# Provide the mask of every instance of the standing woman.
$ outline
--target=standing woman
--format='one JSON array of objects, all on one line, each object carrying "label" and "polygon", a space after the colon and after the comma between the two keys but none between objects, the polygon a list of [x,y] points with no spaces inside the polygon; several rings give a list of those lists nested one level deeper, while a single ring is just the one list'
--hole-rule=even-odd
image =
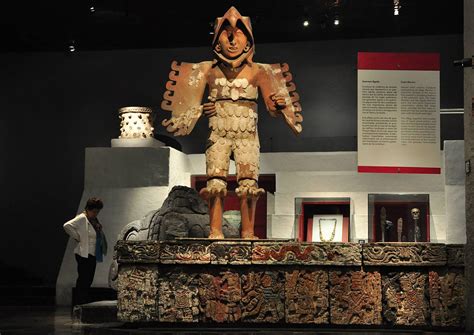
[{"label": "standing woman", "polygon": [[107,254],[107,242],[100,223],[97,217],[100,211],[103,207],[103,202],[98,198],[89,198],[84,211],[71,220],[65,223],[63,226],[67,234],[78,243],[74,250],[75,256],[77,263],[78,277],[76,283],[76,304],[83,304],[88,302],[88,292],[94,277],[96,266],[96,262],[103,262],[103,256]]}]

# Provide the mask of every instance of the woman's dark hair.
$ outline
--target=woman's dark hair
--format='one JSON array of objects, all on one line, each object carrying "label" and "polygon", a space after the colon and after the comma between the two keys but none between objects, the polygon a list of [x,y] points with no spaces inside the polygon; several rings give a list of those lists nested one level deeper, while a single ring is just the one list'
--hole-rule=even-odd
[{"label": "woman's dark hair", "polygon": [[101,210],[103,207],[103,203],[101,199],[99,198],[94,197],[89,199],[88,198],[85,208],[87,210],[92,210],[96,209]]}]

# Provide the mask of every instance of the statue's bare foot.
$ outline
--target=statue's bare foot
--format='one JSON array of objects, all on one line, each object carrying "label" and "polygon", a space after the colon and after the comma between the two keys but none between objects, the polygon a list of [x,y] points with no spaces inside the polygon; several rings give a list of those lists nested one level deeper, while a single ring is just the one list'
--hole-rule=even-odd
[{"label": "statue's bare foot", "polygon": [[212,232],[209,236],[208,238],[211,239],[223,239],[225,238],[223,234],[222,233]]}]

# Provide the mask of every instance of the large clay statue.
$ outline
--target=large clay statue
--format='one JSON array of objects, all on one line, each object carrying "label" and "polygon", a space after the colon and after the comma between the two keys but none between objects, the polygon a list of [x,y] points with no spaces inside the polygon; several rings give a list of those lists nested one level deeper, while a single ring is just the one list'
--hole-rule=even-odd
[{"label": "large clay statue", "polygon": [[[162,122],[168,131],[177,136],[189,135],[203,112],[209,119],[210,133],[206,147],[207,187],[202,189],[200,193],[208,202],[211,228],[209,238],[223,238],[222,229],[223,202],[227,191],[227,179],[231,153],[235,159],[238,185],[236,192],[240,199],[241,221],[241,238],[254,239],[254,222],[257,199],[265,191],[257,185],[259,170],[259,141],[257,127],[257,101],[259,88],[269,113],[275,117],[281,115],[296,135],[302,131],[302,120],[301,109],[289,69],[286,64],[270,64],[254,63],[252,59],[255,51],[255,46],[249,17],[244,17],[232,6],[223,17],[217,18],[214,28],[215,33],[212,45],[215,56],[215,60],[196,63],[173,62],[162,105],[163,109],[172,112],[171,118]],[[207,85],[209,94],[208,101],[202,104],[203,95]]]}]

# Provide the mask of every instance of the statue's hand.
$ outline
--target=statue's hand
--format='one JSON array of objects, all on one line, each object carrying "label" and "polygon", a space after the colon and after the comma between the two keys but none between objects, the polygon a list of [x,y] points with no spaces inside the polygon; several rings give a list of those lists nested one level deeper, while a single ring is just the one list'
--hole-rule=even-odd
[{"label": "statue's hand", "polygon": [[209,117],[215,116],[217,114],[216,107],[214,102],[208,102],[203,104],[203,111],[206,116]]},{"label": "statue's hand", "polygon": [[282,109],[286,107],[286,103],[285,99],[282,95],[273,93],[270,96],[270,98],[273,102],[274,104],[276,109]]}]

